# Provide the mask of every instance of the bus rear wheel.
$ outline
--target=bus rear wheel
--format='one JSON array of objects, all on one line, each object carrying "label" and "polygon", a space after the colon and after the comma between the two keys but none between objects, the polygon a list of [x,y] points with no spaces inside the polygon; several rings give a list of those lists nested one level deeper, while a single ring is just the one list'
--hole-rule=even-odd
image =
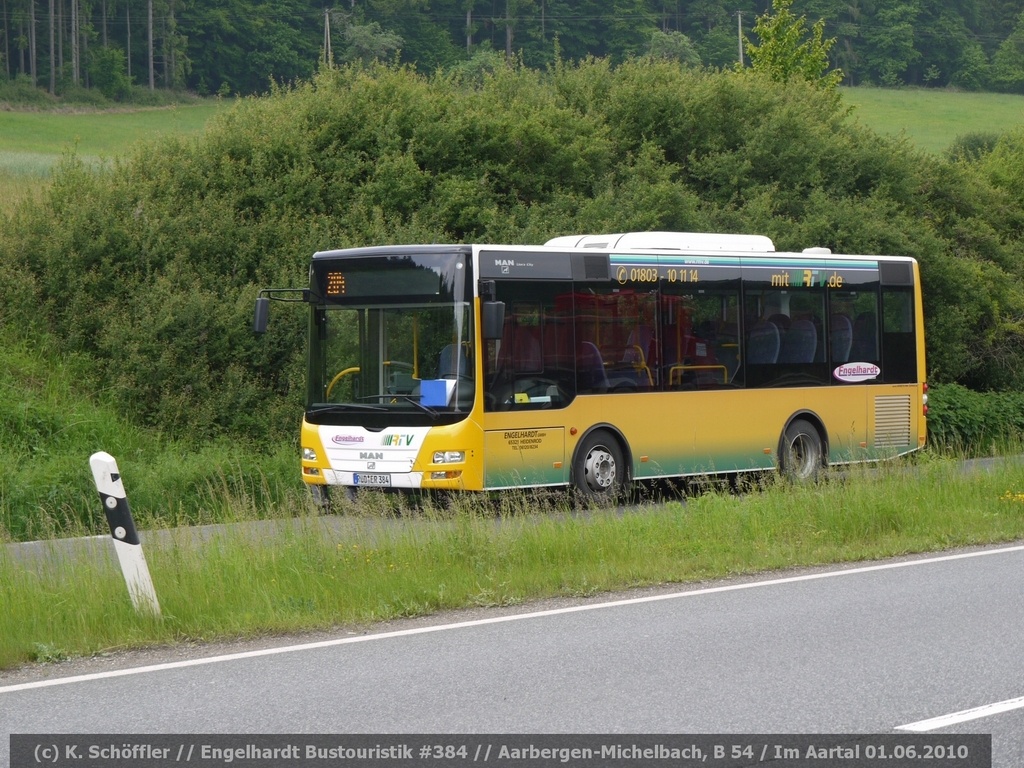
[{"label": "bus rear wheel", "polygon": [[825,462],[822,438],[817,429],[809,422],[803,419],[796,419],[786,429],[783,435],[780,456],[780,471],[784,478],[797,482],[804,482],[816,479],[824,468]]},{"label": "bus rear wheel", "polygon": [[622,493],[625,485],[626,473],[622,450],[617,441],[608,431],[599,430],[585,437],[577,450],[573,467],[573,483],[576,489],[585,499],[602,503],[616,500]]}]

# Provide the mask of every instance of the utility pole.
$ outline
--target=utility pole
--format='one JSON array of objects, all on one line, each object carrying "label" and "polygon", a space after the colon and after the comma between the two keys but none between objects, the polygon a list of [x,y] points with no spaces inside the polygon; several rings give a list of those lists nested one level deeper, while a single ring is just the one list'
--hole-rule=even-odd
[{"label": "utility pole", "polygon": [[330,26],[330,15],[331,9],[325,7],[324,14],[324,61],[328,69],[333,68],[333,57],[331,45]]},{"label": "utility pole", "polygon": [[738,26],[738,58],[740,68],[744,67],[743,43],[742,18],[742,11],[737,10]]},{"label": "utility pole", "polygon": [[[154,15],[153,0],[148,0],[147,5],[147,29],[148,51],[147,55],[148,59],[149,81],[149,87],[150,91],[155,91],[154,49],[154,31],[153,27],[154,21],[153,17]],[[71,1],[76,3],[76,0]]]},{"label": "utility pole", "polygon": [[[130,13],[129,6],[125,5],[126,23],[126,39],[127,44],[126,49],[127,71],[128,78],[131,79],[132,74],[131,63],[132,58],[131,53],[131,32]],[[52,5],[53,0],[50,0]]]},{"label": "utility pole", "polygon": [[54,23],[55,5],[54,0],[49,0],[49,61],[50,65],[49,82],[49,92],[51,95],[55,94],[55,28]]}]

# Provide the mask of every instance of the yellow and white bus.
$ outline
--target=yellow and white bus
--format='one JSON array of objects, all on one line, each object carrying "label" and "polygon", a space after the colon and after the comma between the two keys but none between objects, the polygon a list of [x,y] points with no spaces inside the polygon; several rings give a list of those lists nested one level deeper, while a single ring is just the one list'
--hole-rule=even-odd
[{"label": "yellow and white bus", "polygon": [[[763,236],[645,232],[558,237],[541,246],[471,245],[402,245],[323,251],[312,256],[309,287],[300,296],[309,306],[308,387],[301,433],[301,477],[321,501],[331,487],[472,490],[571,485],[591,499],[614,498],[630,481],[776,469],[796,478],[811,478],[828,465],[877,460],[915,451],[925,444],[927,396],[920,276],[915,259],[896,256],[837,255],[820,248],[784,254]],[[254,329],[265,331],[269,302],[290,289],[266,289],[258,299]]]}]

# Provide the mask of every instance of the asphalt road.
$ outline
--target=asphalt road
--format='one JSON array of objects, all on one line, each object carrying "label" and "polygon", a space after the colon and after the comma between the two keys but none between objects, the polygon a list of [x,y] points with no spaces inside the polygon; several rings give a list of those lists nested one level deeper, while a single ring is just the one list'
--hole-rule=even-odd
[{"label": "asphalt road", "polygon": [[644,591],[580,601],[545,602],[512,610],[483,610],[392,624],[366,632],[268,640],[258,644],[149,651],[0,673],[0,765],[8,764],[8,733],[668,733],[672,734],[749,733],[993,734],[993,765],[1008,768],[1024,764],[1024,545],[903,559],[840,569],[812,569],[766,577]]}]

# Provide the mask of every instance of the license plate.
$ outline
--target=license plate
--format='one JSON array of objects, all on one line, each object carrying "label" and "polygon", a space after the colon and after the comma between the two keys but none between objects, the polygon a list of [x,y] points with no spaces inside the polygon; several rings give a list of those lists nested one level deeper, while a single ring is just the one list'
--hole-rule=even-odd
[{"label": "license plate", "polygon": [[381,487],[384,486],[391,487],[391,474],[386,474],[354,473],[353,478],[354,485],[373,486]]}]

